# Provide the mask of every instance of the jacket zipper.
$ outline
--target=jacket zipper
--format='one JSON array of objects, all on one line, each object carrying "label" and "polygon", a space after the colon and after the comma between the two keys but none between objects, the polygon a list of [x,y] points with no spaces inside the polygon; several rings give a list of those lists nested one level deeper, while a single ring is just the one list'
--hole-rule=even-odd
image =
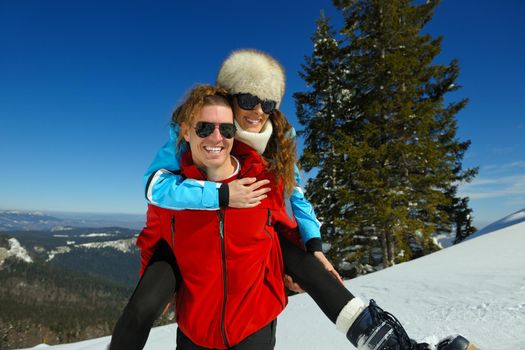
[{"label": "jacket zipper", "polygon": [[174,247],[174,241],[175,225],[175,218],[172,214],[171,219],[171,245],[173,249]]},{"label": "jacket zipper", "polygon": [[218,213],[219,221],[219,230],[221,241],[222,264],[223,274],[223,293],[224,291],[223,305],[221,319],[221,330],[224,343],[227,348],[231,347],[227,339],[225,328],[225,312],[227,301],[227,292],[226,259],[225,248],[224,225],[224,214],[222,209],[219,209]]},{"label": "jacket zipper", "polygon": [[[267,210],[267,226],[271,226],[271,210],[269,207]],[[272,235],[270,234],[265,225],[264,229],[265,233],[269,236],[270,239],[273,239]]]}]

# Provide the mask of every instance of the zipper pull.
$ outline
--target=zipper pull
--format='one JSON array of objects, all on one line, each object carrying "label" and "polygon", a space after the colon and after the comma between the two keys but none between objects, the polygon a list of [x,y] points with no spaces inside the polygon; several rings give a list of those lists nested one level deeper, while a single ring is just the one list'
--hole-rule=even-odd
[{"label": "zipper pull", "polygon": [[267,210],[267,225],[270,226],[272,225],[271,220],[271,210],[269,207]]},{"label": "zipper pull", "polygon": [[174,228],[175,222],[175,218],[173,214],[171,217],[171,237],[172,249],[174,246],[174,240],[175,226]]},{"label": "zipper pull", "polygon": [[224,239],[224,218],[222,210],[223,209],[219,209],[218,211],[219,223],[219,232],[222,239]]}]

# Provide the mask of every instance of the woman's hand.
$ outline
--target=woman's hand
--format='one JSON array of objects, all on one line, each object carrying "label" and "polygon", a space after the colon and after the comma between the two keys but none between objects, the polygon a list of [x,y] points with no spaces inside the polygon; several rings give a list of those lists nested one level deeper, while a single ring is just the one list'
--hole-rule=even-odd
[{"label": "woman's hand", "polygon": [[258,179],[251,177],[253,178],[246,178],[234,180],[228,184],[229,190],[229,207],[238,208],[251,208],[255,207],[261,203],[261,201],[267,197],[266,193],[272,190],[268,187],[264,188],[260,187],[269,184],[270,180],[265,180],[255,181]]},{"label": "woman's hand", "polygon": [[176,294],[173,294],[172,298],[170,300],[166,305],[163,310],[162,315],[165,316],[171,321],[175,319],[176,307],[175,309],[176,301]]},{"label": "woman's hand", "polygon": [[284,281],[285,287],[291,291],[298,293],[303,293],[304,291],[299,284],[295,283],[292,278],[291,276],[285,274],[284,279]]},{"label": "woman's hand", "polygon": [[[326,257],[323,252],[319,251],[312,253],[320,263],[331,275],[343,285],[344,285],[343,280],[330,262]],[[301,286],[297,283],[293,281],[292,277],[288,275],[284,275],[284,281],[285,287],[294,292],[299,293],[303,293],[304,291]]]},{"label": "woman's hand", "polygon": [[326,257],[322,251],[315,251],[313,254],[321,264],[329,273],[333,275],[333,277],[337,279],[340,283],[344,285],[343,280],[339,274],[335,269],[328,259]]}]

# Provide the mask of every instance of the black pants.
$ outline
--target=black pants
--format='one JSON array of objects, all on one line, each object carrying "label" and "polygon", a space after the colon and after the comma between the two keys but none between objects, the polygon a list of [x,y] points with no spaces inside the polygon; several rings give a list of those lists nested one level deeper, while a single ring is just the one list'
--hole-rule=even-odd
[{"label": "black pants", "polygon": [[[240,343],[228,349],[230,350],[273,350],[276,343],[276,328],[277,320],[275,320],[253,334],[247,337]],[[177,331],[177,346],[176,350],[210,350],[209,348],[205,348],[194,344],[179,328]]]},{"label": "black pants", "polygon": [[170,246],[165,241],[161,241],[158,247],[145,270],[136,288],[117,323],[116,324],[113,332],[110,346],[110,350],[124,350],[143,349],[154,321],[159,317],[166,304],[169,302],[176,290],[177,282],[181,280],[180,273]]},{"label": "black pants", "polygon": [[[159,317],[163,309],[174,293],[181,280],[180,273],[171,249],[168,244],[162,241],[144,272],[129,302],[125,308],[114,329],[110,346],[110,350],[124,350],[143,349],[154,321]],[[329,273],[324,268],[313,255],[300,249],[285,238],[279,237],[280,241],[285,270],[312,298],[334,324],[342,308],[353,298],[352,294]],[[249,348],[233,348],[240,350]]]},{"label": "black pants", "polygon": [[354,297],[349,291],[324,268],[313,254],[302,250],[285,238],[279,236],[284,263],[285,273],[291,276],[295,282],[299,284],[311,297],[330,320],[335,323],[338,316],[343,307]]}]

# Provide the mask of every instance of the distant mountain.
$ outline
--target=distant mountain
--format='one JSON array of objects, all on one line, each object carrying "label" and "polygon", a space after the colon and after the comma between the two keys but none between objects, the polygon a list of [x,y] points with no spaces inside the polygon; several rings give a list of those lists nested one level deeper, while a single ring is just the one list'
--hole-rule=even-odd
[{"label": "distant mountain", "polygon": [[[43,341],[50,343],[68,342],[86,338],[100,336],[110,333],[115,322],[138,280],[139,262],[139,252],[135,245],[138,230],[116,227],[94,228],[63,226],[57,226],[46,230],[13,230],[0,232],[0,350],[30,346]],[[38,216],[24,216],[30,219]]]},{"label": "distant mountain", "polygon": [[[2,269],[2,261],[11,258],[28,262],[28,260],[85,273],[131,286],[136,283],[138,276],[139,252],[135,245],[137,230],[116,227],[96,228],[82,228],[66,226],[56,226],[51,229],[45,230],[10,231],[0,232],[0,269]],[[27,256],[25,260],[20,257]]]},{"label": "distant mountain", "polygon": [[23,230],[40,229],[49,228],[63,224],[62,220],[56,217],[47,215],[41,212],[31,212],[9,211],[0,211],[0,231],[15,230]]},{"label": "distant mountain", "polygon": [[139,214],[83,213],[55,212],[28,211],[8,210],[0,211],[0,231],[23,230],[47,230],[56,227],[66,226],[83,227],[106,227],[113,226],[139,230],[143,227],[145,220],[145,215]]}]

